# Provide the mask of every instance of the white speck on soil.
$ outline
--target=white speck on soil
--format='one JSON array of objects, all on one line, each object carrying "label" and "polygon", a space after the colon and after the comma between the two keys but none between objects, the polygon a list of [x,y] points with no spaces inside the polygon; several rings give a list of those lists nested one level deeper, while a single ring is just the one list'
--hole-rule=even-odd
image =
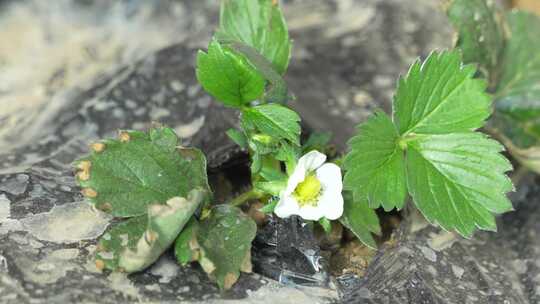
[{"label": "white speck on soil", "polygon": [[195,119],[191,122],[187,124],[176,126],[175,130],[178,136],[182,138],[187,138],[191,137],[197,133],[201,128],[204,125],[205,119],[204,115],[200,117]]},{"label": "white speck on soil", "polygon": [[417,246],[417,248],[421,251],[425,258],[432,262],[436,262],[437,260],[437,256],[436,252],[432,250],[432,249],[425,246]]},{"label": "white speck on soil", "polygon": [[456,277],[456,278],[461,279],[465,271],[464,269],[456,265],[452,265],[451,267],[453,272]]},{"label": "white speck on soil", "polygon": [[448,248],[452,247],[453,244],[458,241],[458,238],[455,233],[451,232],[441,231],[440,233],[436,234],[430,234],[430,239],[428,239],[428,244],[430,248],[436,251],[442,251]]},{"label": "white speck on soil", "polygon": [[127,296],[137,298],[141,298],[138,288],[134,286],[134,285],[129,279],[126,274],[118,272],[114,272],[107,278],[111,283],[110,288],[123,294]]},{"label": "white speck on soil", "polygon": [[179,267],[177,263],[167,256],[161,256],[155,264],[151,267],[150,272],[154,275],[160,277],[159,282],[162,283],[169,283],[172,279],[176,277],[177,273],[178,273]]},{"label": "white speck on soil", "polygon": [[4,194],[0,195],[0,223],[1,223],[9,218],[11,214],[10,213],[10,206],[11,202]]},{"label": "white speck on soil", "polygon": [[50,255],[53,258],[60,260],[69,260],[77,258],[79,254],[79,250],[75,248],[68,248],[66,249],[61,249],[53,251]]}]

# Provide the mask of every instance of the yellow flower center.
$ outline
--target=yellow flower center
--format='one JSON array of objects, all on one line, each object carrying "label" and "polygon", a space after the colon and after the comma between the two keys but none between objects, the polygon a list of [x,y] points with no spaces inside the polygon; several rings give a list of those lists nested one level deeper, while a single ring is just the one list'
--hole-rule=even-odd
[{"label": "yellow flower center", "polygon": [[317,198],[319,197],[321,190],[321,184],[314,174],[309,174],[304,180],[304,181],[298,184],[293,194],[301,207],[308,205],[317,206]]}]

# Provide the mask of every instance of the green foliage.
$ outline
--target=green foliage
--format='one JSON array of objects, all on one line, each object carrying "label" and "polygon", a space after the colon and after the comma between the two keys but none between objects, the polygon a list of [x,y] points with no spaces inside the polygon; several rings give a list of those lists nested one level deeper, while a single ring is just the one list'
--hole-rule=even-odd
[{"label": "green foliage", "polygon": [[247,139],[245,134],[242,132],[235,129],[229,129],[226,133],[236,144],[242,148],[246,149],[248,146],[248,139]]},{"label": "green foliage", "polygon": [[482,127],[486,118],[490,115],[491,98],[485,93],[486,83],[482,80],[473,78],[476,69],[472,65],[462,66],[461,57],[458,51],[433,53],[422,63],[418,62],[412,65],[407,76],[400,79],[394,102],[394,121],[401,136],[405,137],[409,134],[445,134],[459,132],[467,132]]},{"label": "green foliage", "polygon": [[302,146],[302,154],[305,154],[313,150],[315,150],[319,151],[323,153],[327,150],[329,144],[332,136],[331,133],[327,132],[312,132],[308,138]]},{"label": "green foliage", "polygon": [[499,214],[512,210],[512,206],[505,194],[513,189],[511,181],[503,174],[511,169],[511,164],[499,152],[504,150],[503,146],[480,133],[465,133],[443,134],[421,136],[410,145],[407,158],[409,170],[407,179],[410,193],[418,207],[430,222],[436,221],[445,229],[455,229],[464,236],[471,236],[476,226],[481,229],[496,231],[495,221],[490,212]]},{"label": "green foliage", "polygon": [[236,41],[241,42],[255,49],[273,64],[274,69],[280,74],[284,74],[287,69],[291,54],[292,45],[285,20],[281,11],[277,4],[274,4],[272,0],[224,0],[221,2],[220,25],[220,29],[216,35],[219,40],[228,41]]},{"label": "green foliage", "polygon": [[187,265],[190,262],[198,260],[198,245],[196,239],[199,227],[199,222],[193,217],[186,225],[178,237],[175,242],[175,255],[179,264],[183,266]]},{"label": "green foliage", "polygon": [[511,33],[502,63],[502,78],[497,87],[495,108],[496,114],[490,127],[496,129],[510,151],[524,166],[540,174],[540,38],[540,18],[530,13],[516,11],[508,14],[507,18]]},{"label": "green foliage", "polygon": [[484,0],[453,0],[448,10],[448,16],[458,32],[458,37],[457,46],[462,50],[464,63],[473,63],[478,64],[481,72],[486,76],[493,76],[497,69],[504,49],[505,41],[504,33],[502,25],[503,22],[502,13],[498,10],[496,5],[489,4]]},{"label": "green foliage", "polygon": [[119,270],[119,259],[122,252],[128,248],[132,250],[136,250],[137,244],[145,232],[148,222],[148,217],[144,215],[128,219],[112,227],[99,239],[95,256],[97,269]]},{"label": "green foliage", "polygon": [[399,137],[397,130],[390,118],[383,111],[377,111],[366,123],[358,126],[358,135],[350,140],[349,144],[352,148],[352,152],[347,155],[344,162],[344,166],[347,170],[344,179],[345,188],[353,191],[356,200],[363,201],[363,196],[367,197],[371,208],[383,206],[386,211],[396,208],[400,209],[404,206],[406,195],[406,179],[404,153],[397,144]]},{"label": "green foliage", "polygon": [[[534,139],[535,146],[540,138],[540,38],[540,18],[534,15],[523,12],[513,12],[508,15],[508,20],[511,31],[511,37],[508,43],[508,47],[505,53],[502,79],[497,91],[496,111],[500,114],[506,116],[517,124],[522,126],[523,133]],[[521,146],[527,148],[531,146]]]},{"label": "green foliage", "polygon": [[285,104],[294,97],[289,96],[287,84],[284,79],[274,68],[271,62],[269,61],[256,50],[250,46],[237,42],[226,44],[226,45],[243,56],[245,56],[257,71],[269,82],[269,86],[260,100],[266,103],[276,103]]},{"label": "green foliage", "polygon": [[507,47],[504,53],[503,66],[503,73],[496,94],[497,98],[506,104],[511,103],[516,103],[515,107],[521,109],[535,105],[536,107],[536,113],[530,113],[537,117],[538,113],[538,106],[540,99],[540,18],[530,13],[516,11],[508,14],[507,18],[511,33]]},{"label": "green foliage", "polygon": [[266,166],[272,167],[276,165],[276,160],[284,161],[288,170],[293,169],[297,161],[300,145],[300,138],[301,128],[299,123],[300,118],[296,112],[284,106],[271,103],[244,109],[242,115],[242,125],[249,138],[248,143],[252,157],[252,162],[251,169],[252,175],[259,174],[262,169]]},{"label": "green foliage", "polygon": [[300,144],[299,136],[301,131],[300,123],[300,118],[296,112],[278,104],[265,104],[243,110],[242,121],[245,127],[249,129],[257,130],[265,134],[280,140],[280,139],[287,140],[292,143],[298,145]]},{"label": "green foliage", "polygon": [[235,207],[228,205],[218,205],[212,209],[209,217],[201,221],[197,237],[199,245],[201,249],[201,265],[205,271],[215,278],[221,289],[229,289],[237,280],[241,271],[247,272],[251,272],[251,262],[250,257],[251,243],[255,236],[257,229],[255,222],[250,218],[243,214],[241,210]]},{"label": "green foliage", "polygon": [[80,160],[76,164],[79,170],[77,177],[78,182],[83,189],[82,193],[89,198],[96,207],[117,217],[129,217],[143,215],[147,212],[148,205],[152,203],[164,203],[171,198],[179,196],[184,197],[194,188],[201,188],[208,189],[206,169],[206,160],[202,152],[196,149],[178,148],[178,140],[173,130],[168,128],[154,128],[147,133],[136,131],[127,131],[121,132],[118,140],[109,139],[93,145],[93,153],[89,156]]},{"label": "green foliage", "polygon": [[350,192],[347,191],[343,193],[344,199],[344,212],[342,217],[340,218],[340,222],[346,227],[351,230],[356,237],[364,244],[372,249],[376,249],[377,246],[372,234],[381,235],[381,230],[378,216],[372,208],[370,208],[366,199],[359,201],[354,201],[353,196]]},{"label": "green foliage", "polygon": [[287,180],[285,179],[283,180],[279,180],[263,182],[255,182],[254,187],[255,189],[264,193],[265,193],[276,196],[279,195],[282,190],[286,188],[287,184]]},{"label": "green foliage", "polygon": [[331,233],[332,229],[332,226],[331,221],[324,217],[322,217],[318,222],[319,224],[327,234]]},{"label": "green foliage", "polygon": [[[400,208],[404,205],[402,191],[405,184],[418,208],[430,222],[438,224],[447,230],[455,230],[464,236],[471,236],[475,228],[492,230],[496,228],[492,213],[502,213],[513,209],[505,193],[512,190],[512,182],[503,174],[511,169],[511,165],[500,153],[503,149],[502,145],[473,130],[482,126],[490,111],[490,98],[484,91],[486,87],[484,81],[473,78],[476,70],[470,66],[462,66],[459,51],[432,53],[423,64],[419,62],[413,64],[407,76],[401,79],[394,102],[394,121],[380,112],[359,129],[361,133],[350,141],[351,151],[347,156],[344,163],[346,171],[344,189],[352,190],[356,201],[368,199],[371,207],[382,205],[387,211],[391,207]],[[366,171],[373,177],[374,182],[369,181]],[[402,179],[405,173],[406,182]]]},{"label": "green foliage", "polygon": [[204,200],[207,194],[206,190],[196,189],[190,192],[187,199],[178,197],[168,200],[165,205],[161,204],[150,205],[147,212],[148,216],[141,216],[130,219],[110,229],[99,241],[96,256],[96,266],[114,270],[119,270],[130,273],[143,270],[156,261],[163,252],[173,243],[184,226]]},{"label": "green foliage", "polygon": [[489,130],[502,140],[513,156],[528,168],[540,173],[540,38],[540,18],[530,13],[515,10],[504,15],[491,2],[484,0],[454,0],[449,9],[449,17],[459,31],[458,46],[463,50],[465,63],[477,63],[482,70],[484,75],[489,76],[490,86],[495,93],[495,113],[489,124]]},{"label": "green foliage", "polygon": [[196,73],[198,81],[208,93],[227,106],[240,108],[259,98],[263,95],[265,86],[265,80],[261,74],[242,56],[226,47],[222,47],[219,42],[214,40],[210,44],[207,53],[199,51],[197,58],[197,68]]}]

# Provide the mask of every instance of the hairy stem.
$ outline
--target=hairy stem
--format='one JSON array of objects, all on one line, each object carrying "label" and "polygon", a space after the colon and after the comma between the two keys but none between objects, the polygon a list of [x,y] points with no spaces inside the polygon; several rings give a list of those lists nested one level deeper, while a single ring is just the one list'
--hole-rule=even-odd
[{"label": "hairy stem", "polygon": [[247,202],[247,201],[257,199],[263,198],[265,194],[262,192],[254,189],[250,189],[252,190],[243,193],[233,199],[229,202],[232,206],[240,206]]}]

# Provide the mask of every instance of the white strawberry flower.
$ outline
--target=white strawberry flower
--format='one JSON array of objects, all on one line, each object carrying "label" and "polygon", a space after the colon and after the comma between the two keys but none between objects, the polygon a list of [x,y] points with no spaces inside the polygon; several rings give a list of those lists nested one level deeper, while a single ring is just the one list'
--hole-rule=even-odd
[{"label": "white strawberry flower", "polygon": [[341,169],[336,165],[332,163],[325,163],[326,159],[326,155],[314,150],[306,154],[300,158],[293,172],[288,179],[287,187],[280,194],[280,199],[274,211],[277,216],[282,218],[286,218],[292,215],[297,215],[307,220],[312,220],[316,221],[324,217],[330,220],[335,220],[341,217],[343,213],[342,180]]}]

